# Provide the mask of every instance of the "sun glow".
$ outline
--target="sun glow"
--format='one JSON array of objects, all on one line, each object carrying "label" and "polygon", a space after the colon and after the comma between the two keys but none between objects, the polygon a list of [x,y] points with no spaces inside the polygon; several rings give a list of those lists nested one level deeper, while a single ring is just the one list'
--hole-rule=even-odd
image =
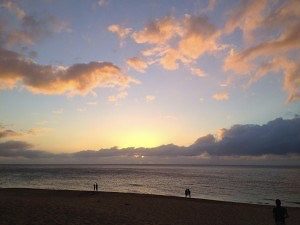
[{"label": "sun glow", "polygon": [[120,138],[120,146],[118,147],[155,147],[161,145],[163,137],[158,133],[149,131],[135,131],[127,133]]}]

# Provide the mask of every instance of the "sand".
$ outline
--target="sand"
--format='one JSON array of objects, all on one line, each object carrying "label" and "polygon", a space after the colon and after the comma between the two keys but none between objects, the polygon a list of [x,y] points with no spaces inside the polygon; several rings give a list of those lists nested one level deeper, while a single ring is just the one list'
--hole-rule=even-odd
[{"label": "sand", "polygon": [[[272,216],[272,206],[248,204],[224,202],[198,199],[189,199],[177,197],[162,196],[139,194],[116,193],[100,192],[76,191],[28,189],[0,189],[0,225],[35,225],[39,224],[56,225],[95,225],[99,224],[108,225],[197,225],[270,225],[274,224]],[[287,225],[300,225],[300,208],[288,208],[288,212],[290,216],[287,221]]]}]

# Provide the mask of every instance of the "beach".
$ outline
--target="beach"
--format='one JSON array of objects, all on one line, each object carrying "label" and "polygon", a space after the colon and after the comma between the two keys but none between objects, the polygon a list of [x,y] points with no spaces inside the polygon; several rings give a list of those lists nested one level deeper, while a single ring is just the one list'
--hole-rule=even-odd
[{"label": "beach", "polygon": [[[180,197],[126,193],[58,190],[30,189],[22,189],[4,188],[0,190],[0,225],[36,225],[40,224],[59,225],[57,224],[66,225],[95,225],[99,224],[108,225],[189,225],[199,224],[204,225],[259,225],[274,224],[272,216],[272,206],[215,201]],[[287,219],[287,225],[295,225],[300,224],[300,208],[288,207],[288,211],[290,218]]]}]

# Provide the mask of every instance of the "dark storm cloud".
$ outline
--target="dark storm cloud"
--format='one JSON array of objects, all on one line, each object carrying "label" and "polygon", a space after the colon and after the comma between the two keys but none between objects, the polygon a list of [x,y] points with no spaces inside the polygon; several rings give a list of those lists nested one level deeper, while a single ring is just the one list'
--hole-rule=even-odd
[{"label": "dark storm cloud", "polygon": [[289,120],[283,120],[282,118],[278,118],[263,125],[235,125],[229,129],[223,129],[222,139],[219,141],[212,137],[210,138],[210,142],[203,142],[200,140],[188,148],[197,155],[197,152],[201,152],[205,151],[211,155],[226,156],[231,156],[235,155],[240,156],[256,156],[270,154],[280,155],[291,154],[300,154],[300,118],[296,118]]},{"label": "dark storm cloud", "polygon": [[126,148],[120,149],[116,147],[108,149],[101,149],[97,151],[93,150],[88,150],[67,154],[56,154],[43,151],[32,150],[33,146],[25,142],[17,141],[8,141],[0,144],[0,157],[21,157],[30,159],[37,158],[43,159],[47,158],[50,159],[70,161],[87,160],[93,160],[101,158],[109,158],[116,157],[120,159],[137,158],[145,157],[152,158],[163,158],[167,159],[179,157],[190,157],[192,158],[200,156],[221,157],[257,157],[267,155],[273,155],[277,157],[300,154],[300,117],[287,120],[280,118],[271,121],[264,125],[235,125],[228,129],[223,129],[218,138],[211,134],[201,137],[193,144],[187,147],[173,145],[173,144],[159,146],[154,148]]}]

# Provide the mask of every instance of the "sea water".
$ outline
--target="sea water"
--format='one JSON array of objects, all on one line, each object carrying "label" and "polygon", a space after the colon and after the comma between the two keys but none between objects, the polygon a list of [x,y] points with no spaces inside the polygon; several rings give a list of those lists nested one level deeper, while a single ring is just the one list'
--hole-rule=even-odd
[{"label": "sea water", "polygon": [[282,200],[284,206],[300,207],[300,167],[277,167],[255,166],[210,166],[188,165],[0,165],[0,188],[29,188],[83,190],[89,191],[93,190],[93,183],[98,182],[99,191],[156,194],[157,195],[183,196],[186,188],[190,189],[193,198],[197,198],[226,201],[237,202],[261,204],[270,204],[274,205],[274,201],[277,197]]}]

